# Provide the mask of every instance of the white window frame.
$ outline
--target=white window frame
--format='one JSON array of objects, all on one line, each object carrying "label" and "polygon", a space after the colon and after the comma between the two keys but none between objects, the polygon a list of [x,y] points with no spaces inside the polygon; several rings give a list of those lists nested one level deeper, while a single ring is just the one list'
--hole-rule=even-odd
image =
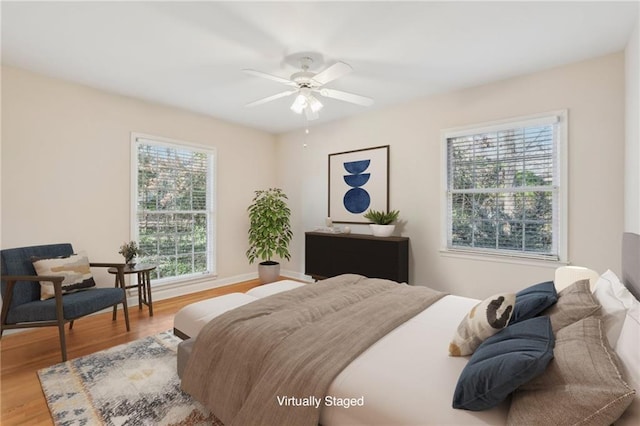
[{"label": "white window frame", "polygon": [[217,266],[216,257],[217,249],[216,226],[216,195],[217,153],[216,148],[195,143],[140,133],[132,132],[131,137],[131,204],[130,208],[131,214],[130,232],[132,240],[139,241],[139,233],[137,220],[138,208],[138,151],[137,147],[138,141],[157,144],[175,148],[202,152],[209,155],[210,161],[209,167],[212,172],[207,175],[207,186],[210,190],[207,199],[208,225],[207,253],[208,271],[164,278],[152,279],[152,283],[154,287],[177,285],[196,280],[217,278]]},{"label": "white window frame", "polygon": [[[554,268],[562,264],[568,264],[568,142],[568,110],[557,110],[543,113],[447,129],[441,130],[441,254],[446,256],[512,263],[540,265],[547,265]],[[555,188],[558,194],[557,199],[558,204],[557,217],[553,217],[554,227],[553,232],[557,247],[557,258],[550,258],[532,253],[504,251],[490,249],[454,247],[450,245],[451,218],[449,217],[448,162],[448,139],[450,138],[487,132],[493,132],[521,127],[540,125],[555,123],[555,152],[557,172]]]}]

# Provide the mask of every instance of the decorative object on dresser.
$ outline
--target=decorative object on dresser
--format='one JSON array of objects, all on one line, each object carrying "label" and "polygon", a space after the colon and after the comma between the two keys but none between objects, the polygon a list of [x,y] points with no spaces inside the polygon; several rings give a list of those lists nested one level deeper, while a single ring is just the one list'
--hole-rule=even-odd
[{"label": "decorative object on dresser", "polygon": [[374,223],[369,225],[373,235],[380,237],[387,237],[392,235],[396,225],[392,223],[397,220],[400,211],[394,210],[389,212],[373,210],[369,210],[362,216]]},{"label": "decorative object on dresser", "polygon": [[346,273],[354,273],[373,278],[382,278],[400,282],[408,282],[408,256],[409,238],[403,237],[387,237],[383,238],[360,234],[333,234],[318,232],[305,232],[305,273],[317,280],[331,277]]},{"label": "decorative object on dresser", "polygon": [[248,237],[250,246],[246,253],[249,263],[253,263],[257,259],[262,259],[258,268],[259,276],[261,283],[269,283],[278,279],[280,271],[280,264],[271,258],[276,255],[287,260],[291,259],[288,247],[292,234],[290,223],[290,210],[287,205],[286,201],[288,197],[280,188],[271,188],[267,190],[257,190],[251,204],[248,208],[250,223]]},{"label": "decorative object on dresser", "polygon": [[336,223],[370,223],[363,220],[362,214],[369,209],[388,211],[389,189],[389,145],[382,146],[338,153],[330,154],[328,167],[329,175],[328,187],[329,191],[328,208],[328,215]]}]

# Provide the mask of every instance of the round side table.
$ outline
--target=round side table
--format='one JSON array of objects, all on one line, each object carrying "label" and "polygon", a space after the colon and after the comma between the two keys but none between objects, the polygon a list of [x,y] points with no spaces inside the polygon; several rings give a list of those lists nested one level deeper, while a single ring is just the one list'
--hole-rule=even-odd
[{"label": "round side table", "polygon": [[[138,289],[138,295],[139,309],[142,309],[143,304],[148,306],[149,310],[149,315],[153,317],[152,295],[151,291],[150,272],[156,268],[156,265],[144,264],[138,264],[132,265],[126,264],[123,269],[123,276],[120,276],[118,272],[118,268],[112,267],[108,268],[108,272],[115,275],[115,286],[125,289],[136,288]],[[129,274],[137,274],[137,284],[125,285],[124,276]],[[114,320],[116,314],[114,310]]]}]

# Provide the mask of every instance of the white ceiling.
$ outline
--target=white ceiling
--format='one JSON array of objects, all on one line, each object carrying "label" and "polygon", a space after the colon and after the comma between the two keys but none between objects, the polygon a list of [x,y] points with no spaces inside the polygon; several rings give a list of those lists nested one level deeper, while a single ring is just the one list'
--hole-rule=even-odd
[{"label": "white ceiling", "polygon": [[2,63],[129,96],[171,105],[274,133],[305,127],[305,118],[288,109],[293,99],[285,98],[249,109],[242,105],[282,91],[286,86],[240,72],[245,67],[288,78],[297,69],[285,63],[284,57],[299,51],[320,52],[325,58],[320,70],[339,60],[352,65],[353,72],[325,86],[371,97],[376,103],[368,108],[324,98],[319,120],[310,123],[322,123],[436,93],[478,85],[623,50],[638,17],[638,1],[615,2],[299,2],[2,2]]}]

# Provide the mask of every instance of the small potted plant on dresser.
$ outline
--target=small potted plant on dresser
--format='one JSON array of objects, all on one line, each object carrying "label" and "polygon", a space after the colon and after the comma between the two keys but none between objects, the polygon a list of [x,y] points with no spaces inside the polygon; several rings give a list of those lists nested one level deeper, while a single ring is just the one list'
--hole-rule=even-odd
[{"label": "small potted plant on dresser", "polygon": [[276,255],[283,259],[290,260],[290,255],[288,247],[292,237],[290,222],[290,210],[286,204],[287,196],[280,188],[271,188],[267,190],[255,190],[255,195],[248,209],[250,224],[248,236],[250,246],[246,254],[251,265],[256,259],[261,259],[258,268],[259,278],[262,283],[269,283],[277,280],[280,274],[280,264],[272,259]]},{"label": "small potted plant on dresser", "polygon": [[374,223],[369,225],[373,235],[379,237],[387,237],[393,234],[396,225],[392,223],[397,220],[400,211],[394,210],[388,212],[373,210],[368,210],[364,215],[364,217]]}]

